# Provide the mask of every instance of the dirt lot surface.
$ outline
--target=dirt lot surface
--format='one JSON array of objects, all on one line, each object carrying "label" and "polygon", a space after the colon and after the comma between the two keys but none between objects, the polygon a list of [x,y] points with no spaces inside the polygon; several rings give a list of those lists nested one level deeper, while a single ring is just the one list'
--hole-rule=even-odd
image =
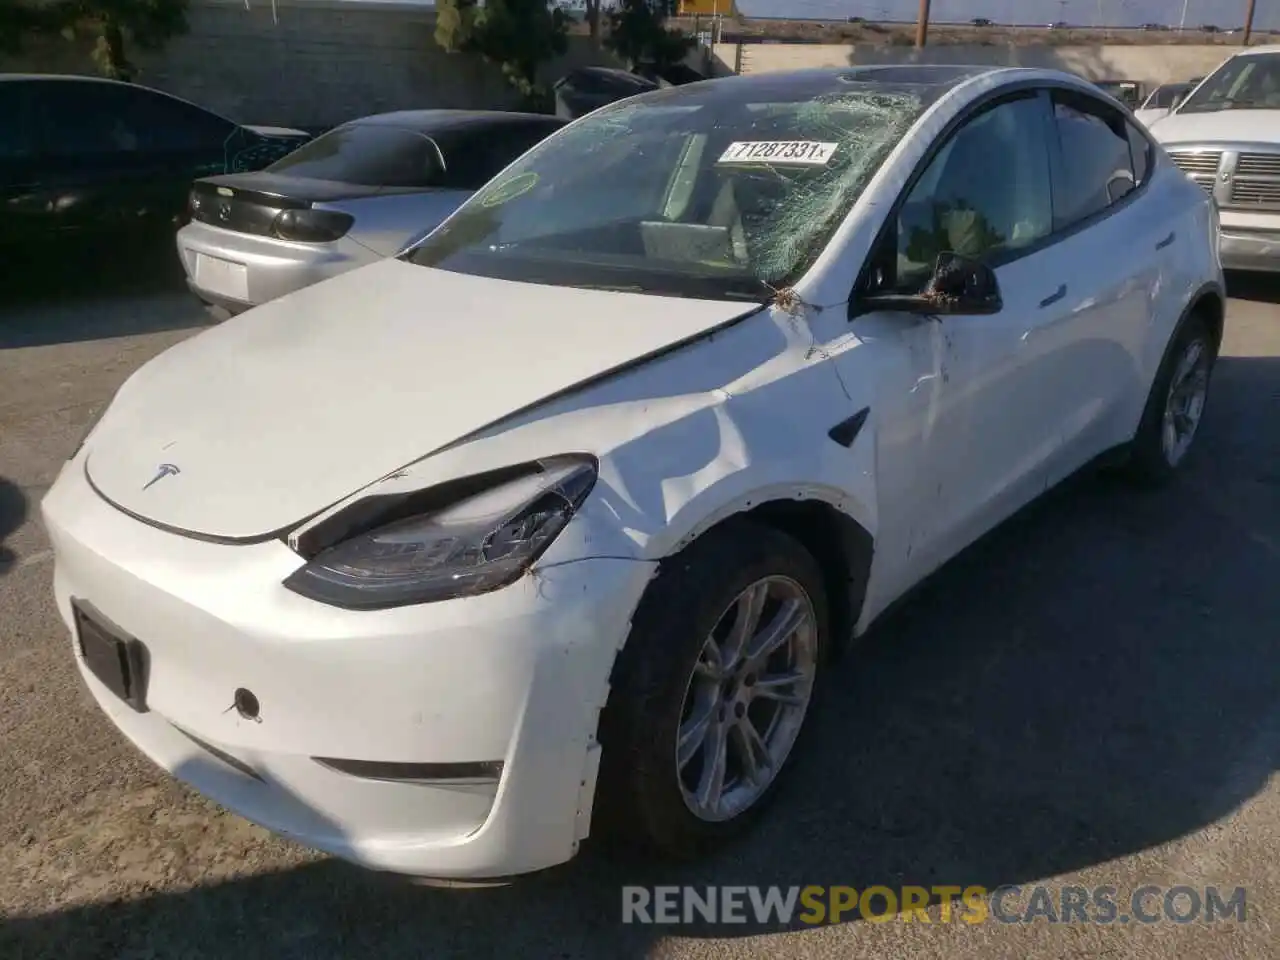
[{"label": "dirt lot surface", "polygon": [[[80,683],[50,597],[51,557],[37,517],[41,497],[93,411],[140,362],[199,330],[206,317],[179,289],[132,289],[0,306],[0,920],[0,957],[102,960],[121,958],[554,958],[938,957],[942,958],[1275,957],[1280,901],[1280,538],[1280,285],[1234,285],[1226,342],[1195,464],[1179,484],[1154,496],[1086,478],[1018,518],[954,563],[848,661],[796,776],[758,832],[712,862],[667,869],[612,863],[591,852],[559,871],[499,890],[435,890],[369,874],[278,840],[187,791],[141,757],[101,716]],[[1145,926],[944,924],[935,905],[929,922],[854,922],[816,928],[637,926],[619,924],[622,884],[952,884],[1215,885],[1248,887],[1247,923]]]}]

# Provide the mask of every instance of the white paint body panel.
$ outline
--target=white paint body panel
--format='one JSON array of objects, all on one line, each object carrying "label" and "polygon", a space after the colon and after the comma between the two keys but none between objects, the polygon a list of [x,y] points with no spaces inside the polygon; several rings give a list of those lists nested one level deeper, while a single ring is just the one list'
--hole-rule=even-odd
[{"label": "white paint body panel", "polygon": [[1171,112],[1151,128],[1151,134],[1164,144],[1187,143],[1273,142],[1280,138],[1280,110],[1241,109],[1201,113]]},{"label": "white paint body panel", "polygon": [[[901,142],[796,290],[804,304],[835,304],[822,310],[766,308],[739,320],[745,305],[518,284],[383,261],[280,299],[176,346],[134,374],[42,504],[57,558],[55,588],[64,617],[76,596],[148,645],[153,659],[151,713],[135,714],[86,674],[88,685],[113,720],[154,760],[245,816],[359,863],[409,873],[452,877],[501,876],[568,860],[588,827],[599,752],[594,737],[615,653],[625,643],[631,616],[660,560],[724,518],[768,500],[820,499],[859,523],[876,544],[857,632],[930,571],[1096,454],[1131,437],[1170,334],[1195,293],[1221,281],[1214,215],[1205,194],[1163,160],[1151,184],[1122,212],[998,270],[1006,306],[995,316],[930,319],[874,312],[849,322],[843,305],[886,213],[941,129],[977,96],[1023,78],[1092,85],[1030,70],[992,72],[945,95]],[[297,596],[280,583],[304,562],[280,539],[215,544],[155,526],[246,540],[297,528],[369,492],[408,491],[549,455],[579,452],[597,457],[601,476],[581,510],[524,580],[485,596],[369,613],[344,612]],[[419,763],[505,761],[497,787],[451,788],[366,781],[317,767],[312,755]],[[179,727],[266,773],[266,784],[241,775],[191,743]],[[830,440],[828,429],[866,407],[871,415],[849,449]],[[262,723],[246,723],[226,708],[241,685],[261,699]],[[161,463],[180,465],[181,473],[142,491]]]},{"label": "white paint body panel", "polygon": [[[195,533],[240,539],[269,534],[303,519],[384,475],[501,417],[609,369],[731,320],[745,309],[741,302],[673,301],[656,314],[650,297],[496,281],[384,260],[261,306],[187,340],[143,366],[122,389],[89,454],[88,474],[100,493],[119,506],[161,524]],[[183,482],[144,489],[161,462],[180,462]],[[478,368],[459,359],[485,358]],[[389,416],[397,422],[396,430],[383,429]],[[321,437],[343,438],[340,443],[316,442]]]}]

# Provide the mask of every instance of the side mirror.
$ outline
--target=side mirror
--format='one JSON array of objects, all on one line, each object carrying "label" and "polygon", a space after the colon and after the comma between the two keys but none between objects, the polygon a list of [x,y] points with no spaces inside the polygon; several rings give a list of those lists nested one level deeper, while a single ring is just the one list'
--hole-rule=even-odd
[{"label": "side mirror", "polygon": [[987,265],[951,252],[939,253],[930,282],[920,294],[909,295],[891,294],[866,296],[858,299],[856,305],[856,315],[881,310],[929,316],[952,315],[989,315],[997,313],[1004,307],[995,272]]}]

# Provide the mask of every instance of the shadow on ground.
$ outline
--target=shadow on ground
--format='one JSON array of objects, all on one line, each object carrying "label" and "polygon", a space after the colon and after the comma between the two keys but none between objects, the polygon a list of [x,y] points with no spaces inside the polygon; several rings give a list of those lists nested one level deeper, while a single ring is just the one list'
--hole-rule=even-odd
[{"label": "shadow on ground", "polygon": [[4,289],[0,294],[0,349],[101,339],[202,326],[212,321],[208,312],[186,288],[183,272],[171,237],[162,242],[138,243],[115,251],[69,249],[57,255],[43,254],[22,264],[23,269],[10,271],[11,259],[6,264]]},{"label": "shadow on ground", "polygon": [[5,546],[5,539],[22,527],[27,515],[27,501],[22,489],[0,476],[0,576],[4,575],[16,562],[16,555]]},{"label": "shadow on ground", "polygon": [[1233,271],[1226,274],[1228,295],[1233,298],[1268,304],[1280,304],[1280,275],[1249,272],[1237,272]]},{"label": "shadow on ground", "polygon": [[622,884],[650,884],[999,885],[1029,882],[1112,861],[1195,832],[1247,802],[1275,770],[1280,692],[1280,490],[1280,360],[1225,358],[1194,463],[1177,483],[1157,493],[1140,492],[1111,479],[1082,478],[1014,520],[949,566],[840,665],[795,776],[754,834],[710,861],[675,868],[613,863],[590,851],[569,866],[506,889],[455,891],[418,888],[329,861],[196,889],[74,908],[44,916],[10,918],[0,930],[0,954],[9,957],[183,956],[324,960],[341,957],[634,957],[650,955],[665,936],[734,937],[777,930],[746,925],[651,927],[619,924]]}]

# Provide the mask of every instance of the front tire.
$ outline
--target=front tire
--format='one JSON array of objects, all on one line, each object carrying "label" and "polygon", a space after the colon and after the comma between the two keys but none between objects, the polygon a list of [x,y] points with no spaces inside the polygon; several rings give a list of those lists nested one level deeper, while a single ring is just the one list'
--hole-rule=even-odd
[{"label": "front tire", "polygon": [[712,531],[663,564],[635,614],[629,639],[615,666],[612,692],[601,722],[602,768],[598,810],[605,837],[630,848],[677,858],[692,858],[708,852],[747,828],[772,797],[812,711],[829,630],[828,605],[820,569],[811,554],[795,539],[770,527],[743,520]]},{"label": "front tire", "polygon": [[1132,443],[1128,472],[1131,477],[1147,485],[1157,486],[1168,482],[1182,465],[1190,451],[1200,426],[1207,399],[1212,372],[1217,358],[1217,343],[1209,325],[1201,315],[1193,313],[1176,330],[1155,379],[1137,432]]}]

